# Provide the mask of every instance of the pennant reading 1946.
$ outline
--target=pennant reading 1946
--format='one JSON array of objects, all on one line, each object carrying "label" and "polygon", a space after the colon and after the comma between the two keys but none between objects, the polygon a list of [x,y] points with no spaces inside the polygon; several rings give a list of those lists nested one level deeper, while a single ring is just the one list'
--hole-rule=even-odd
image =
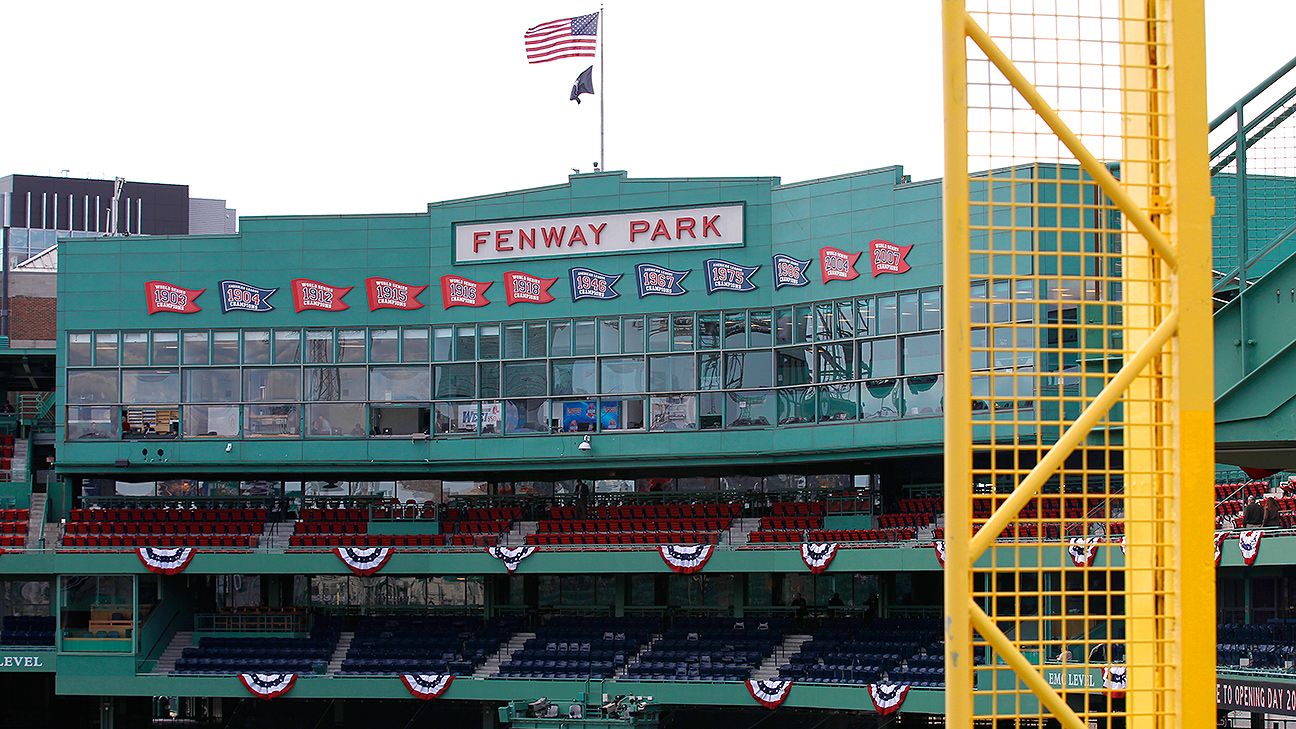
[{"label": "pennant reading 1946", "polygon": [[751,279],[760,266],[744,266],[720,259],[709,259],[705,261],[706,281],[708,295],[717,291],[727,291],[748,292],[758,288]]},{"label": "pennant reading 1946", "polygon": [[557,282],[558,278],[543,278],[516,271],[509,271],[504,273],[506,300],[507,305],[511,306],[518,303],[535,303],[540,304],[552,302],[554,298],[549,292],[549,287]]},{"label": "pennant reading 1946", "polygon": [[570,270],[572,297],[573,301],[586,298],[597,299],[613,299],[620,295],[615,289],[616,283],[622,278],[621,274],[607,274],[585,268],[576,267]]},{"label": "pennant reading 1946", "polygon": [[494,282],[479,282],[454,275],[442,275],[441,283],[443,298],[443,308],[447,309],[457,306],[482,307],[489,303],[485,296],[486,291]]},{"label": "pennant reading 1946", "polygon": [[169,312],[189,314],[201,311],[201,307],[196,305],[196,300],[206,289],[191,290],[161,281],[149,281],[145,283],[148,309],[150,315],[162,312]]},{"label": "pennant reading 1946", "polygon": [[343,301],[344,296],[351,291],[353,287],[337,287],[312,280],[299,278],[292,281],[295,309],[299,312],[310,310],[330,311],[334,312],[349,309],[349,305]]},{"label": "pennant reading 1946", "polygon": [[277,292],[278,288],[262,288],[238,281],[226,280],[220,283],[222,311],[226,313],[233,311],[242,311],[265,312],[272,311],[275,307],[269,303],[270,296]]},{"label": "pennant reading 1946", "polygon": [[682,282],[689,272],[672,270],[653,264],[644,264],[636,265],[637,284],[640,298],[650,295],[678,296],[683,294],[687,291],[682,287]]},{"label": "pennant reading 1946", "polygon": [[369,305],[371,310],[388,309],[414,310],[422,308],[423,304],[417,297],[428,287],[410,285],[384,278],[372,277],[366,279],[366,285]]}]

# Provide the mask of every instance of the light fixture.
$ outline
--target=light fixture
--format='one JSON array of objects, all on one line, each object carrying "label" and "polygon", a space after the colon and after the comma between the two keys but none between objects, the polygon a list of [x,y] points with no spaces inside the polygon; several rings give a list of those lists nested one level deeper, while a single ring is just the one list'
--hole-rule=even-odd
[{"label": "light fixture", "polygon": [[592,448],[591,439],[591,435],[585,435],[582,441],[578,446],[578,450],[583,451],[590,451]]}]

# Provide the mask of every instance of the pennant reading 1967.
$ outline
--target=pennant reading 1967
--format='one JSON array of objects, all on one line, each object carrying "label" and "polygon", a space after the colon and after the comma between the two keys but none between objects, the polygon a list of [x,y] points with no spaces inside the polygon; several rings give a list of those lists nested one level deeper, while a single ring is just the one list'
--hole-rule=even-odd
[{"label": "pennant reading 1967", "polygon": [[293,288],[295,309],[299,312],[309,310],[331,311],[335,312],[349,309],[349,305],[343,301],[344,296],[351,291],[353,287],[336,287],[309,279],[294,279],[292,283]]},{"label": "pennant reading 1967", "polygon": [[644,263],[636,265],[637,284],[640,298],[650,295],[657,295],[676,296],[684,294],[686,290],[682,287],[682,282],[689,272],[672,270],[653,264]]},{"label": "pennant reading 1967", "polygon": [[454,275],[442,275],[441,280],[443,299],[443,308],[447,309],[457,306],[482,307],[489,303],[485,296],[486,291],[494,282],[479,282]]},{"label": "pennant reading 1967", "polygon": [[428,287],[410,285],[379,277],[371,277],[366,279],[366,285],[369,305],[371,310],[388,309],[415,310],[425,306],[417,297]]},{"label": "pennant reading 1967", "polygon": [[729,291],[746,292],[755,290],[757,287],[751,279],[760,266],[744,266],[720,259],[709,259],[705,261],[706,281],[708,295],[717,291]]},{"label": "pennant reading 1967", "polygon": [[808,285],[809,281],[805,273],[811,261],[807,260],[803,261],[784,254],[775,254],[773,258],[774,284],[775,290],[785,286],[800,287]]},{"label": "pennant reading 1967", "polygon": [[504,273],[506,300],[507,305],[511,306],[518,303],[536,303],[541,304],[551,302],[555,299],[548,291],[550,286],[557,282],[558,278],[543,278],[516,271],[509,271]]},{"label": "pennant reading 1967", "polygon": [[262,288],[238,281],[224,280],[220,284],[222,311],[226,313],[233,311],[242,311],[265,312],[272,311],[275,307],[269,303],[270,296],[277,292],[278,288]]},{"label": "pennant reading 1967", "polygon": [[824,283],[834,280],[855,280],[859,275],[855,265],[861,253],[849,253],[833,247],[823,247],[820,252],[821,271]]},{"label": "pennant reading 1967", "polygon": [[148,311],[150,315],[161,312],[169,312],[189,314],[201,311],[201,307],[197,306],[195,301],[206,289],[191,290],[161,281],[149,281],[145,283]]},{"label": "pennant reading 1967", "polygon": [[616,283],[622,278],[621,274],[606,274],[586,268],[577,267],[570,270],[572,297],[573,301],[586,298],[597,299],[613,299],[620,295],[615,289]]}]

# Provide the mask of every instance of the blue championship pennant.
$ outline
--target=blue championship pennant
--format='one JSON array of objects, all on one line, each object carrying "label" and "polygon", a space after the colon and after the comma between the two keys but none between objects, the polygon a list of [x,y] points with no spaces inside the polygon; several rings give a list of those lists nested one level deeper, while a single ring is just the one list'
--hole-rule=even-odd
[{"label": "blue championship pennant", "polygon": [[263,288],[237,281],[226,280],[220,282],[222,311],[226,313],[233,311],[242,311],[265,312],[272,311],[275,307],[267,300],[279,289],[275,288]]},{"label": "blue championship pennant", "polygon": [[812,261],[808,260],[803,261],[784,254],[775,254],[773,258],[773,272],[775,290],[784,286],[802,287],[810,282],[804,273]]},{"label": "blue championship pennant", "polygon": [[720,259],[709,259],[705,261],[706,281],[708,295],[717,291],[727,291],[746,292],[755,290],[757,286],[750,280],[760,266],[744,266]]},{"label": "blue championship pennant", "polygon": [[586,268],[570,268],[570,279],[573,302],[584,298],[601,299],[613,299],[619,297],[619,293],[614,288],[617,282],[622,278],[622,274],[606,274]]},{"label": "blue championship pennant", "polygon": [[654,264],[642,263],[636,266],[638,292],[640,298],[650,295],[656,295],[677,296],[686,293],[681,283],[690,271],[679,271],[668,269]]}]

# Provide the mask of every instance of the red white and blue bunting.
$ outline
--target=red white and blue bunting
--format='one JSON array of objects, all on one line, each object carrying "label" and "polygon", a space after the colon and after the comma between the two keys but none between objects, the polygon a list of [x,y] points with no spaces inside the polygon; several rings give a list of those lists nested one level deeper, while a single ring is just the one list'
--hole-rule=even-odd
[{"label": "red white and blue bunting", "polygon": [[899,711],[910,689],[910,685],[902,685],[890,683],[875,683],[868,686],[870,698],[878,714],[882,716],[888,716]]},{"label": "red white and blue bunting", "polygon": [[1116,537],[1116,543],[1120,548],[1122,555],[1126,555],[1126,537],[1123,535]]},{"label": "red white and blue bunting", "polygon": [[826,571],[833,560],[838,549],[838,543],[803,543],[800,548],[801,558],[812,573],[817,575]]},{"label": "red white and blue bunting", "polygon": [[1238,536],[1240,551],[1244,562],[1246,566],[1252,566],[1256,560],[1258,553],[1263,532],[1262,530],[1250,530],[1240,532]]},{"label": "red white and blue bunting", "polygon": [[1124,698],[1127,685],[1127,671],[1125,666],[1111,665],[1113,666],[1104,667],[1102,672],[1103,682],[1103,688],[1109,693],[1112,698]]},{"label": "red white and blue bunting", "polygon": [[532,555],[536,550],[536,546],[522,546],[516,547],[494,546],[486,549],[489,554],[502,562],[510,574],[514,573],[521,561]]},{"label": "red white and blue bunting", "polygon": [[173,575],[184,571],[193,557],[195,552],[194,548],[184,547],[167,548],[157,547],[141,547],[136,550],[137,556],[146,568],[151,572],[164,575]]},{"label": "red white and blue bunting", "polygon": [[659,552],[665,562],[674,572],[682,574],[691,574],[701,571],[712,554],[714,549],[713,545],[707,544],[703,545],[659,545]]},{"label": "red white and blue bunting", "polygon": [[1074,537],[1068,540],[1068,554],[1074,566],[1079,567],[1086,567],[1091,565],[1097,552],[1099,544],[1099,537]]},{"label": "red white and blue bunting", "polygon": [[354,574],[361,576],[367,576],[377,573],[387,562],[394,551],[388,547],[337,547],[334,551],[337,556]]},{"label": "red white and blue bunting", "polygon": [[439,697],[448,689],[454,678],[453,674],[401,674],[401,680],[410,693],[417,698],[424,700],[429,700]]},{"label": "red white and blue bunting", "polygon": [[790,680],[746,680],[745,684],[749,692],[756,701],[767,709],[777,709],[787,698],[794,683]]},{"label": "red white and blue bunting", "polygon": [[1222,547],[1223,543],[1227,538],[1229,532],[1221,531],[1214,532],[1214,558],[1215,566],[1218,567],[1221,561],[1222,555]]},{"label": "red white and blue bunting", "polygon": [[298,677],[297,673],[240,673],[238,677],[240,681],[249,692],[260,699],[269,700],[287,693],[294,685]]},{"label": "red white and blue bunting", "polygon": [[945,560],[946,546],[944,540],[939,540],[932,543],[936,556],[941,567],[944,568],[945,564]]}]

